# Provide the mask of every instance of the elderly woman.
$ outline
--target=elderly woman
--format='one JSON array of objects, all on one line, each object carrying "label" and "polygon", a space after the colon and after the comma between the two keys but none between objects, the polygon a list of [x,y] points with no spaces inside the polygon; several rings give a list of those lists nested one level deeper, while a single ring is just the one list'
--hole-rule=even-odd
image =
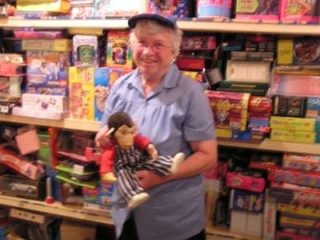
[{"label": "elderly woman", "polygon": [[[182,37],[182,33],[170,19],[154,14],[142,14],[130,18],[128,22],[130,30],[130,42],[133,53],[133,59],[137,67],[134,71],[118,80],[113,86],[107,100],[102,125],[106,124],[109,116],[118,111],[127,112],[137,123],[140,133],[148,137],[156,145],[159,155],[173,155],[180,150],[186,157],[176,173],[169,176],[161,176],[149,170],[142,170],[135,174],[139,184],[150,193],[150,200],[129,212],[117,199],[117,191],[114,192],[112,215],[119,239],[136,240],[172,240],[205,239],[205,216],[202,172],[214,166],[217,156],[217,146],[213,118],[208,102],[199,84],[182,74],[173,61],[178,55]],[[102,128],[97,135],[96,140],[98,145],[103,146],[106,142],[106,128]]]}]

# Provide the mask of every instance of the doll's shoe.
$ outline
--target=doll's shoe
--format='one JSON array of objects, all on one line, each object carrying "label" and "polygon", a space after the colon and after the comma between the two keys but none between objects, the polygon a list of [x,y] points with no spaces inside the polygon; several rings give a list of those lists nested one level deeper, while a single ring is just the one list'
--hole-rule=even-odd
[{"label": "doll's shoe", "polygon": [[176,154],[172,159],[172,165],[170,171],[172,174],[176,172],[184,159],[185,159],[185,157],[184,153],[179,152],[179,153]]},{"label": "doll's shoe", "polygon": [[132,197],[128,202],[128,208],[132,209],[135,208],[143,203],[149,199],[149,194],[144,192],[143,192],[141,193],[140,193]]},{"label": "doll's shoe", "polygon": [[117,179],[115,175],[111,172],[109,173],[107,173],[102,176],[102,181],[105,182],[109,183],[113,183],[117,182]]}]

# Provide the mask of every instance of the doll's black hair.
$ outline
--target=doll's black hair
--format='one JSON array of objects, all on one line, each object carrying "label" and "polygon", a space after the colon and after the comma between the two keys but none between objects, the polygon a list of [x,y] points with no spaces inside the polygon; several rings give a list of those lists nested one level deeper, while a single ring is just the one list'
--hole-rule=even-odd
[{"label": "doll's black hair", "polygon": [[117,112],[113,114],[109,117],[108,123],[108,127],[109,129],[114,128],[114,131],[110,134],[112,135],[116,132],[118,128],[124,125],[128,126],[129,127],[133,127],[134,125],[134,123],[130,116],[127,113],[123,112]]}]

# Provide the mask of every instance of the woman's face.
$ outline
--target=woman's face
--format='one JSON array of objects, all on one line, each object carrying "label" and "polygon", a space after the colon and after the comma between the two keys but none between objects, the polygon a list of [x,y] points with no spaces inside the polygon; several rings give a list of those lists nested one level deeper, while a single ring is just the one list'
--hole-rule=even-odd
[{"label": "woman's face", "polygon": [[173,42],[173,37],[170,32],[164,31],[164,32],[152,34],[140,33],[132,43],[133,59],[136,65],[139,69],[140,74],[147,80],[152,80],[154,81],[161,80],[164,75],[167,71],[170,65],[174,58],[172,40]]}]

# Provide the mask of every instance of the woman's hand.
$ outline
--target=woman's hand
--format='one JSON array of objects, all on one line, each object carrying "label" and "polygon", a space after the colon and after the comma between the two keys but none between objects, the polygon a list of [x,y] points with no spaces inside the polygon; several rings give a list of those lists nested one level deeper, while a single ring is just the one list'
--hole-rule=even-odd
[{"label": "woman's hand", "polygon": [[137,171],[135,175],[137,179],[140,186],[144,189],[149,189],[156,186],[168,181],[167,177],[164,177],[157,174],[153,171],[146,170]]}]

